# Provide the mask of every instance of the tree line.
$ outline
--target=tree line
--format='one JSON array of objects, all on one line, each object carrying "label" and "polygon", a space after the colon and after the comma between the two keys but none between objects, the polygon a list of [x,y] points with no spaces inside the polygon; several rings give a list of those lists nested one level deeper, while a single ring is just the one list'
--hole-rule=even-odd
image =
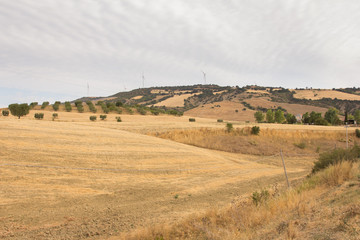
[{"label": "tree line", "polygon": [[[281,123],[294,124],[300,122],[304,124],[319,125],[340,125],[344,122],[340,120],[339,115],[340,114],[338,110],[334,108],[330,108],[322,117],[322,113],[313,111],[309,113],[309,111],[302,115],[301,119],[297,119],[296,116],[290,113],[286,113],[280,109],[275,110],[269,109],[264,113],[260,111],[254,112],[254,116],[257,122],[262,123],[260,122],[275,123]],[[349,113],[345,113],[345,121],[350,120],[354,120],[358,123],[360,123],[360,109],[356,109],[353,115]]]}]

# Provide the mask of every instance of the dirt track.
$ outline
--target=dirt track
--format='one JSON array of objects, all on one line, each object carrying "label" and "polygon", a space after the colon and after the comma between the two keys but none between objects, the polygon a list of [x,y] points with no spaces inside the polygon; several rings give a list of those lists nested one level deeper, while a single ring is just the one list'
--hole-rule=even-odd
[{"label": "dirt track", "polygon": [[[255,163],[255,157],[209,150],[186,145],[118,129],[121,123],[121,128],[136,132],[138,124],[107,122],[92,122],[80,119],[75,122],[41,121],[25,119],[18,120],[14,119],[6,120],[0,119],[0,238],[11,239],[54,239],[105,238],[133,228],[164,222],[175,221],[189,214],[202,212],[214,206],[223,206],[228,204],[239,195],[250,192],[263,186],[283,180],[282,165],[273,164],[274,159],[267,164],[265,160]],[[169,117],[158,118],[161,122],[153,118],[148,123],[150,127],[165,125],[172,127],[190,125],[182,119]],[[289,174],[292,178],[303,176],[308,172],[310,159],[301,166],[294,164],[289,167]],[[139,116],[123,117],[136,122]],[[142,122],[142,129],[146,127],[146,123]]]}]

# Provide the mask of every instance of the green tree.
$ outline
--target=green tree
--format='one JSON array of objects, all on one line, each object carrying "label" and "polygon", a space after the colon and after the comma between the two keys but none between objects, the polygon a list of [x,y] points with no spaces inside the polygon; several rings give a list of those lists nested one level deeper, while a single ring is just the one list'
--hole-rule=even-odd
[{"label": "green tree", "polygon": [[257,122],[262,122],[264,119],[264,114],[260,111],[258,111],[254,113],[254,116]]},{"label": "green tree", "polygon": [[275,115],[273,111],[270,109],[269,108],[266,114],[266,122],[270,123],[274,123],[275,121],[275,116],[273,115]]},{"label": "green tree", "polygon": [[325,113],[324,118],[325,120],[332,125],[339,125],[341,122],[338,116],[338,110],[334,108],[331,108]]},{"label": "green tree", "polygon": [[321,113],[318,113],[314,111],[313,110],[310,114],[309,123],[314,124],[316,123],[314,122],[318,121],[316,120],[321,121],[317,119],[322,119]]},{"label": "green tree", "polygon": [[358,125],[360,122],[360,110],[358,109],[357,109],[354,114],[354,118]]},{"label": "green tree", "polygon": [[295,124],[297,122],[296,117],[292,114],[288,113],[286,116],[286,120],[288,124]]},{"label": "green tree", "polygon": [[283,123],[285,120],[284,112],[282,110],[278,109],[275,113],[275,122],[279,123]]},{"label": "green tree", "polygon": [[72,111],[72,107],[70,102],[65,102],[65,108],[67,112],[71,112]]},{"label": "green tree", "polygon": [[16,116],[20,119],[21,116],[24,116],[28,114],[30,108],[28,104],[24,103],[25,104],[10,104],[9,107],[8,107],[12,115]]},{"label": "green tree", "polygon": [[305,124],[310,124],[310,116],[308,112],[304,113],[306,114],[303,114],[302,118],[302,122]]},{"label": "green tree", "polygon": [[53,107],[54,111],[58,111],[59,109],[60,103],[61,105],[60,101],[56,101],[53,105]]}]

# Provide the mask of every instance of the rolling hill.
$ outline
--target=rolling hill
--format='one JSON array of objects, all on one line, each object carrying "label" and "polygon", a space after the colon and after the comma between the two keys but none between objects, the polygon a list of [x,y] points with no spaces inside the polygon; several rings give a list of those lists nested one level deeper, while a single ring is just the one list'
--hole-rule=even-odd
[{"label": "rolling hill", "polygon": [[89,101],[120,102],[127,105],[133,105],[166,109],[175,109],[184,113],[184,115],[196,117],[217,118],[236,121],[254,121],[254,115],[255,111],[260,111],[265,112],[269,109],[281,109],[286,112],[296,115],[301,115],[307,112],[314,111],[324,113],[331,107],[338,109],[342,115],[346,111],[351,113],[360,108],[360,92],[359,88],[328,89],[288,89],[282,88],[253,86],[237,87],[210,85],[194,85],[192,86],[158,87],[136,89],[128,92],[120,92],[107,97],[82,98],[75,101]]}]

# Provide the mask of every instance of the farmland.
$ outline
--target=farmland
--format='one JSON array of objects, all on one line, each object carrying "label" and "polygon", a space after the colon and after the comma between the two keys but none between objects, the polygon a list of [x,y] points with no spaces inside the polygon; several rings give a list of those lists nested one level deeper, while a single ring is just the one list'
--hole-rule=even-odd
[{"label": "farmland", "polygon": [[[256,153],[243,153],[239,151],[229,151],[200,145],[201,139],[195,139],[195,143],[168,137],[179,131],[195,131],[195,136],[205,129],[209,129],[217,134],[224,132],[225,123],[217,123],[214,119],[198,118],[195,123],[188,123],[188,117],[121,115],[123,122],[119,123],[115,121],[116,114],[109,114],[106,121],[89,122],[90,113],[59,113],[59,118],[52,122],[51,115],[48,111],[35,110],[21,120],[11,116],[0,118],[0,140],[1,146],[0,165],[0,237],[7,239],[22,239],[26,238],[41,239],[55,238],[84,239],[103,239],[136,229],[157,224],[176,222],[189,215],[202,213],[214,207],[219,208],[226,206],[234,200],[253,191],[276,183],[283,187],[284,179],[281,159],[277,152],[269,152],[269,156],[262,156]],[[263,135],[256,136],[261,148],[260,139],[271,135],[273,140],[284,134],[275,131],[291,131],[286,137],[292,136],[291,129],[296,131],[305,139],[317,133],[329,134],[332,143],[345,144],[338,139],[344,137],[344,127],[294,126],[262,124]],[[315,148],[293,151],[294,147],[292,139],[284,150],[290,179],[294,181],[308,174],[317,155]],[[33,120],[34,112],[45,112],[44,120]],[[234,122],[235,128],[243,128],[247,126]]]}]

